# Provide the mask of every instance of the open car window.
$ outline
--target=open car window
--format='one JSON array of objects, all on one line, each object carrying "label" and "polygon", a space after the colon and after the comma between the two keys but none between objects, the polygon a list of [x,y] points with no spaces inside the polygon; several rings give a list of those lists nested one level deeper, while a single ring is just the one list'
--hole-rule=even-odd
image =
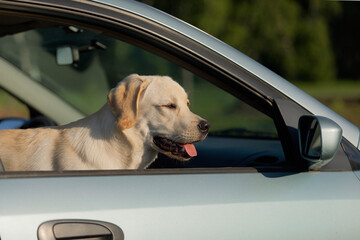
[{"label": "open car window", "polygon": [[[183,86],[189,95],[190,109],[195,113],[207,119],[211,124],[211,130],[205,141],[196,144],[199,155],[188,162],[177,162],[160,155],[158,160],[150,166],[151,168],[228,167],[254,167],[279,168],[287,165],[278,132],[273,117],[240,100],[234,96],[192,73],[161,57],[125,42],[104,35],[98,32],[94,32],[73,26],[29,30],[0,38],[0,58],[13,65],[35,83],[44,87],[86,116],[98,110],[107,100],[106,96],[110,89],[129,74],[136,73],[140,75],[169,75]],[[38,94],[29,90],[29,94]],[[55,110],[61,106],[52,106]]]}]

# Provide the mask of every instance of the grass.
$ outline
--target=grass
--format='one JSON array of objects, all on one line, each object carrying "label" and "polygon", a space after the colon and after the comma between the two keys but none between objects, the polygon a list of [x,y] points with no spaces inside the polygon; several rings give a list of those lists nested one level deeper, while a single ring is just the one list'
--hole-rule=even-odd
[{"label": "grass", "polygon": [[327,83],[320,84],[306,83],[295,83],[297,86],[323,103],[356,125],[360,127],[360,81],[339,80],[339,81]]},{"label": "grass", "polygon": [[321,98],[331,98],[335,96],[345,98],[350,98],[354,99],[355,98],[359,99],[360,97],[360,81],[340,80],[338,81],[326,83],[307,83],[295,82],[296,87],[297,86],[311,95]]}]

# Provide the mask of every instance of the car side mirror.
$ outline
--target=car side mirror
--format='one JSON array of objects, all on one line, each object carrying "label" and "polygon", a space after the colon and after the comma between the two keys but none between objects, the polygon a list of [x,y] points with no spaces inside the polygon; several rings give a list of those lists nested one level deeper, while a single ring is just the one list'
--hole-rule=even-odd
[{"label": "car side mirror", "polygon": [[324,117],[307,115],[303,116],[299,119],[298,128],[299,133],[300,153],[302,158],[308,161],[309,165],[309,170],[318,170],[327,164],[332,160],[336,153],[340,145],[340,142],[342,138],[342,129],[338,124],[331,120]]}]

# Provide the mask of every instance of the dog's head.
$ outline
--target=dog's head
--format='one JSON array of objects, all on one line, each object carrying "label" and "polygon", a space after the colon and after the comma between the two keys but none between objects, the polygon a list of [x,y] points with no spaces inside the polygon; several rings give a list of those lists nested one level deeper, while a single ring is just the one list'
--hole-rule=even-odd
[{"label": "dog's head", "polygon": [[144,138],[144,142],[157,151],[180,160],[187,160],[196,155],[196,151],[193,143],[201,141],[207,136],[210,125],[207,121],[190,111],[188,97],[184,89],[176,82],[169,77],[163,76],[140,76],[136,74],[132,74],[119,83],[117,87],[111,90],[108,96],[108,101],[112,111],[117,120],[118,129],[122,130],[136,128]]}]

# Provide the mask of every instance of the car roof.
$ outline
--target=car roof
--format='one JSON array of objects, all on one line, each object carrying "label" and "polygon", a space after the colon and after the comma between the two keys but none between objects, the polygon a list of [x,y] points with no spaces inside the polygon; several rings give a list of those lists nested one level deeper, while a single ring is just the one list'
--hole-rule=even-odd
[{"label": "car roof", "polygon": [[349,121],[327,107],[283,78],[254,60],[237,50],[208,34],[187,23],[157,9],[142,3],[130,0],[91,0],[94,2],[105,4],[140,16],[155,22],[175,31],[199,43],[233,62],[245,70],[259,78],[276,89],[280,92],[300,105],[313,114],[327,117],[338,123],[343,128],[343,136],[355,146],[360,149],[360,129]]}]

